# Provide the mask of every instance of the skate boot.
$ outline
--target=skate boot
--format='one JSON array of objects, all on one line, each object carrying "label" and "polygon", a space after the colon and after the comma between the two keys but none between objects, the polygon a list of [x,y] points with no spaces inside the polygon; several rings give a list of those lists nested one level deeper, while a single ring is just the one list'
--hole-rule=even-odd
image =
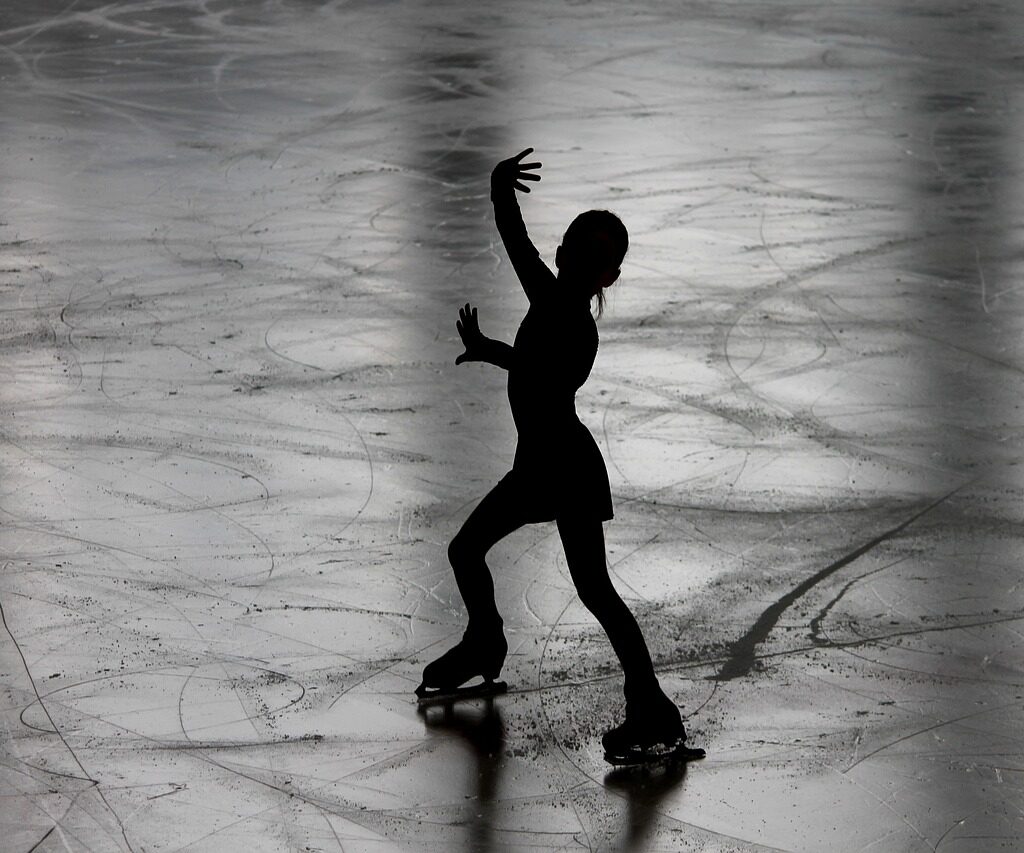
[{"label": "skate boot", "polygon": [[[421,705],[481,696],[490,696],[505,692],[508,686],[503,682],[495,681],[500,671],[507,653],[507,643],[500,628],[495,632],[484,634],[466,631],[461,641],[449,651],[425,667],[422,682],[415,691]],[[477,677],[483,678],[482,683],[468,686],[463,685]]]},{"label": "skate boot", "polygon": [[705,750],[686,747],[686,734],[678,708],[662,693],[648,702],[627,702],[626,721],[605,733],[602,738],[606,761],[614,765],[647,764],[662,761],[686,761],[705,757]]}]

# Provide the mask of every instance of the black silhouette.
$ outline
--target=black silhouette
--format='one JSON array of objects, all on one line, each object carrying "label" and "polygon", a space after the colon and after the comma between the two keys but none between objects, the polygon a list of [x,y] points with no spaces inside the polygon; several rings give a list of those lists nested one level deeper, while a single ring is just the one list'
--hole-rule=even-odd
[{"label": "black silhouette", "polygon": [[505,686],[496,681],[508,649],[485,555],[494,544],[526,523],[556,521],[577,595],[606,631],[625,673],[626,720],[602,737],[607,759],[614,763],[633,763],[676,751],[686,737],[679,710],[660,688],[639,625],[610,582],[606,564],[602,522],[613,517],[609,479],[597,444],[575,412],[575,394],[591,372],[598,348],[598,331],[590,307],[596,297],[600,317],[606,289],[616,282],[628,244],[627,230],[612,212],[587,210],[570,224],[556,253],[557,278],[543,263],[525,228],[515,191],[530,192],[524,181],[539,181],[540,162],[522,163],[532,147],[496,165],[491,176],[491,195],[497,228],[530,304],[512,346],[481,334],[476,311],[468,302],[460,311],[457,327],[466,349],[455,362],[485,361],[508,370],[508,396],[519,439],[512,469],[480,502],[449,546],[449,557],[470,621],[461,643],[426,667],[417,695],[422,699],[459,698],[468,689],[460,686],[480,675],[483,687],[468,688],[476,696]]}]

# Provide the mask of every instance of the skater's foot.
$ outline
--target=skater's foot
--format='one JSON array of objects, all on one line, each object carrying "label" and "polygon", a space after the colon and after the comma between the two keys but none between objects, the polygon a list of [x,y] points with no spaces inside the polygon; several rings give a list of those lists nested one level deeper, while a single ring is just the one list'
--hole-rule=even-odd
[{"label": "skater's foot", "polygon": [[684,764],[694,760],[704,759],[706,755],[705,749],[688,747],[681,739],[673,744],[654,744],[643,747],[633,747],[624,749],[617,753],[605,752],[604,759],[610,764],[620,767],[630,767],[655,765],[670,766]]},{"label": "skater's foot", "polygon": [[425,667],[422,682],[415,692],[422,698],[455,691],[476,677],[481,677],[487,685],[493,683],[499,674],[507,652],[507,643],[500,628],[486,632],[467,630],[459,644]]},{"label": "skater's foot", "polygon": [[486,680],[475,684],[459,686],[454,688],[434,688],[421,684],[416,691],[419,708],[421,713],[430,707],[440,705],[449,708],[461,700],[474,699],[485,699],[490,707],[494,697],[506,693],[508,688],[504,681],[490,681]]},{"label": "skater's foot", "polygon": [[680,750],[687,739],[679,710],[671,700],[659,691],[645,702],[637,701],[627,702],[626,720],[620,725],[605,733],[602,738],[606,759],[615,764],[632,763],[660,758]]}]

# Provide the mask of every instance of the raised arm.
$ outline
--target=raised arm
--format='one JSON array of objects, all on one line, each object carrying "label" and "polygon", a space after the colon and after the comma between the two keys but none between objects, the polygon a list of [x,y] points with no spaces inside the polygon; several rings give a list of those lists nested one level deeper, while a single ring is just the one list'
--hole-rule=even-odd
[{"label": "raised arm", "polygon": [[531,190],[522,181],[540,181],[540,176],[529,171],[539,169],[542,164],[538,162],[522,163],[522,159],[534,150],[530,147],[511,158],[501,161],[494,169],[491,176],[491,199],[494,209],[496,225],[512,265],[528,298],[532,300],[539,290],[547,290],[554,286],[555,276],[541,259],[527,232],[516,197],[516,189],[527,193]]},{"label": "raised arm", "polygon": [[467,361],[483,361],[508,370],[512,364],[513,347],[504,342],[486,337],[480,332],[476,309],[466,302],[465,307],[460,309],[456,326],[465,346],[465,352],[458,356],[456,360],[457,365]]}]

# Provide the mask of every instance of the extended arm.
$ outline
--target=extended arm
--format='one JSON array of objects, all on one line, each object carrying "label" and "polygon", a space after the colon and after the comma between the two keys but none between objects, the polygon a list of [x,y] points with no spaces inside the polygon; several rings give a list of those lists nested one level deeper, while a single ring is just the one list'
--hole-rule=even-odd
[{"label": "extended arm", "polygon": [[467,361],[481,361],[493,364],[507,370],[512,366],[513,348],[507,343],[486,337],[480,332],[477,315],[477,308],[472,308],[468,302],[459,312],[460,318],[456,325],[466,349],[456,360],[457,365]]},{"label": "extended arm", "polygon": [[541,259],[527,232],[516,197],[516,190],[531,192],[522,181],[540,181],[540,176],[526,170],[535,170],[541,167],[540,162],[522,164],[521,160],[534,149],[528,148],[511,158],[500,162],[493,171],[491,177],[491,200],[494,208],[495,222],[509,258],[528,298],[533,299],[537,289],[547,289],[554,283],[555,277]]}]

